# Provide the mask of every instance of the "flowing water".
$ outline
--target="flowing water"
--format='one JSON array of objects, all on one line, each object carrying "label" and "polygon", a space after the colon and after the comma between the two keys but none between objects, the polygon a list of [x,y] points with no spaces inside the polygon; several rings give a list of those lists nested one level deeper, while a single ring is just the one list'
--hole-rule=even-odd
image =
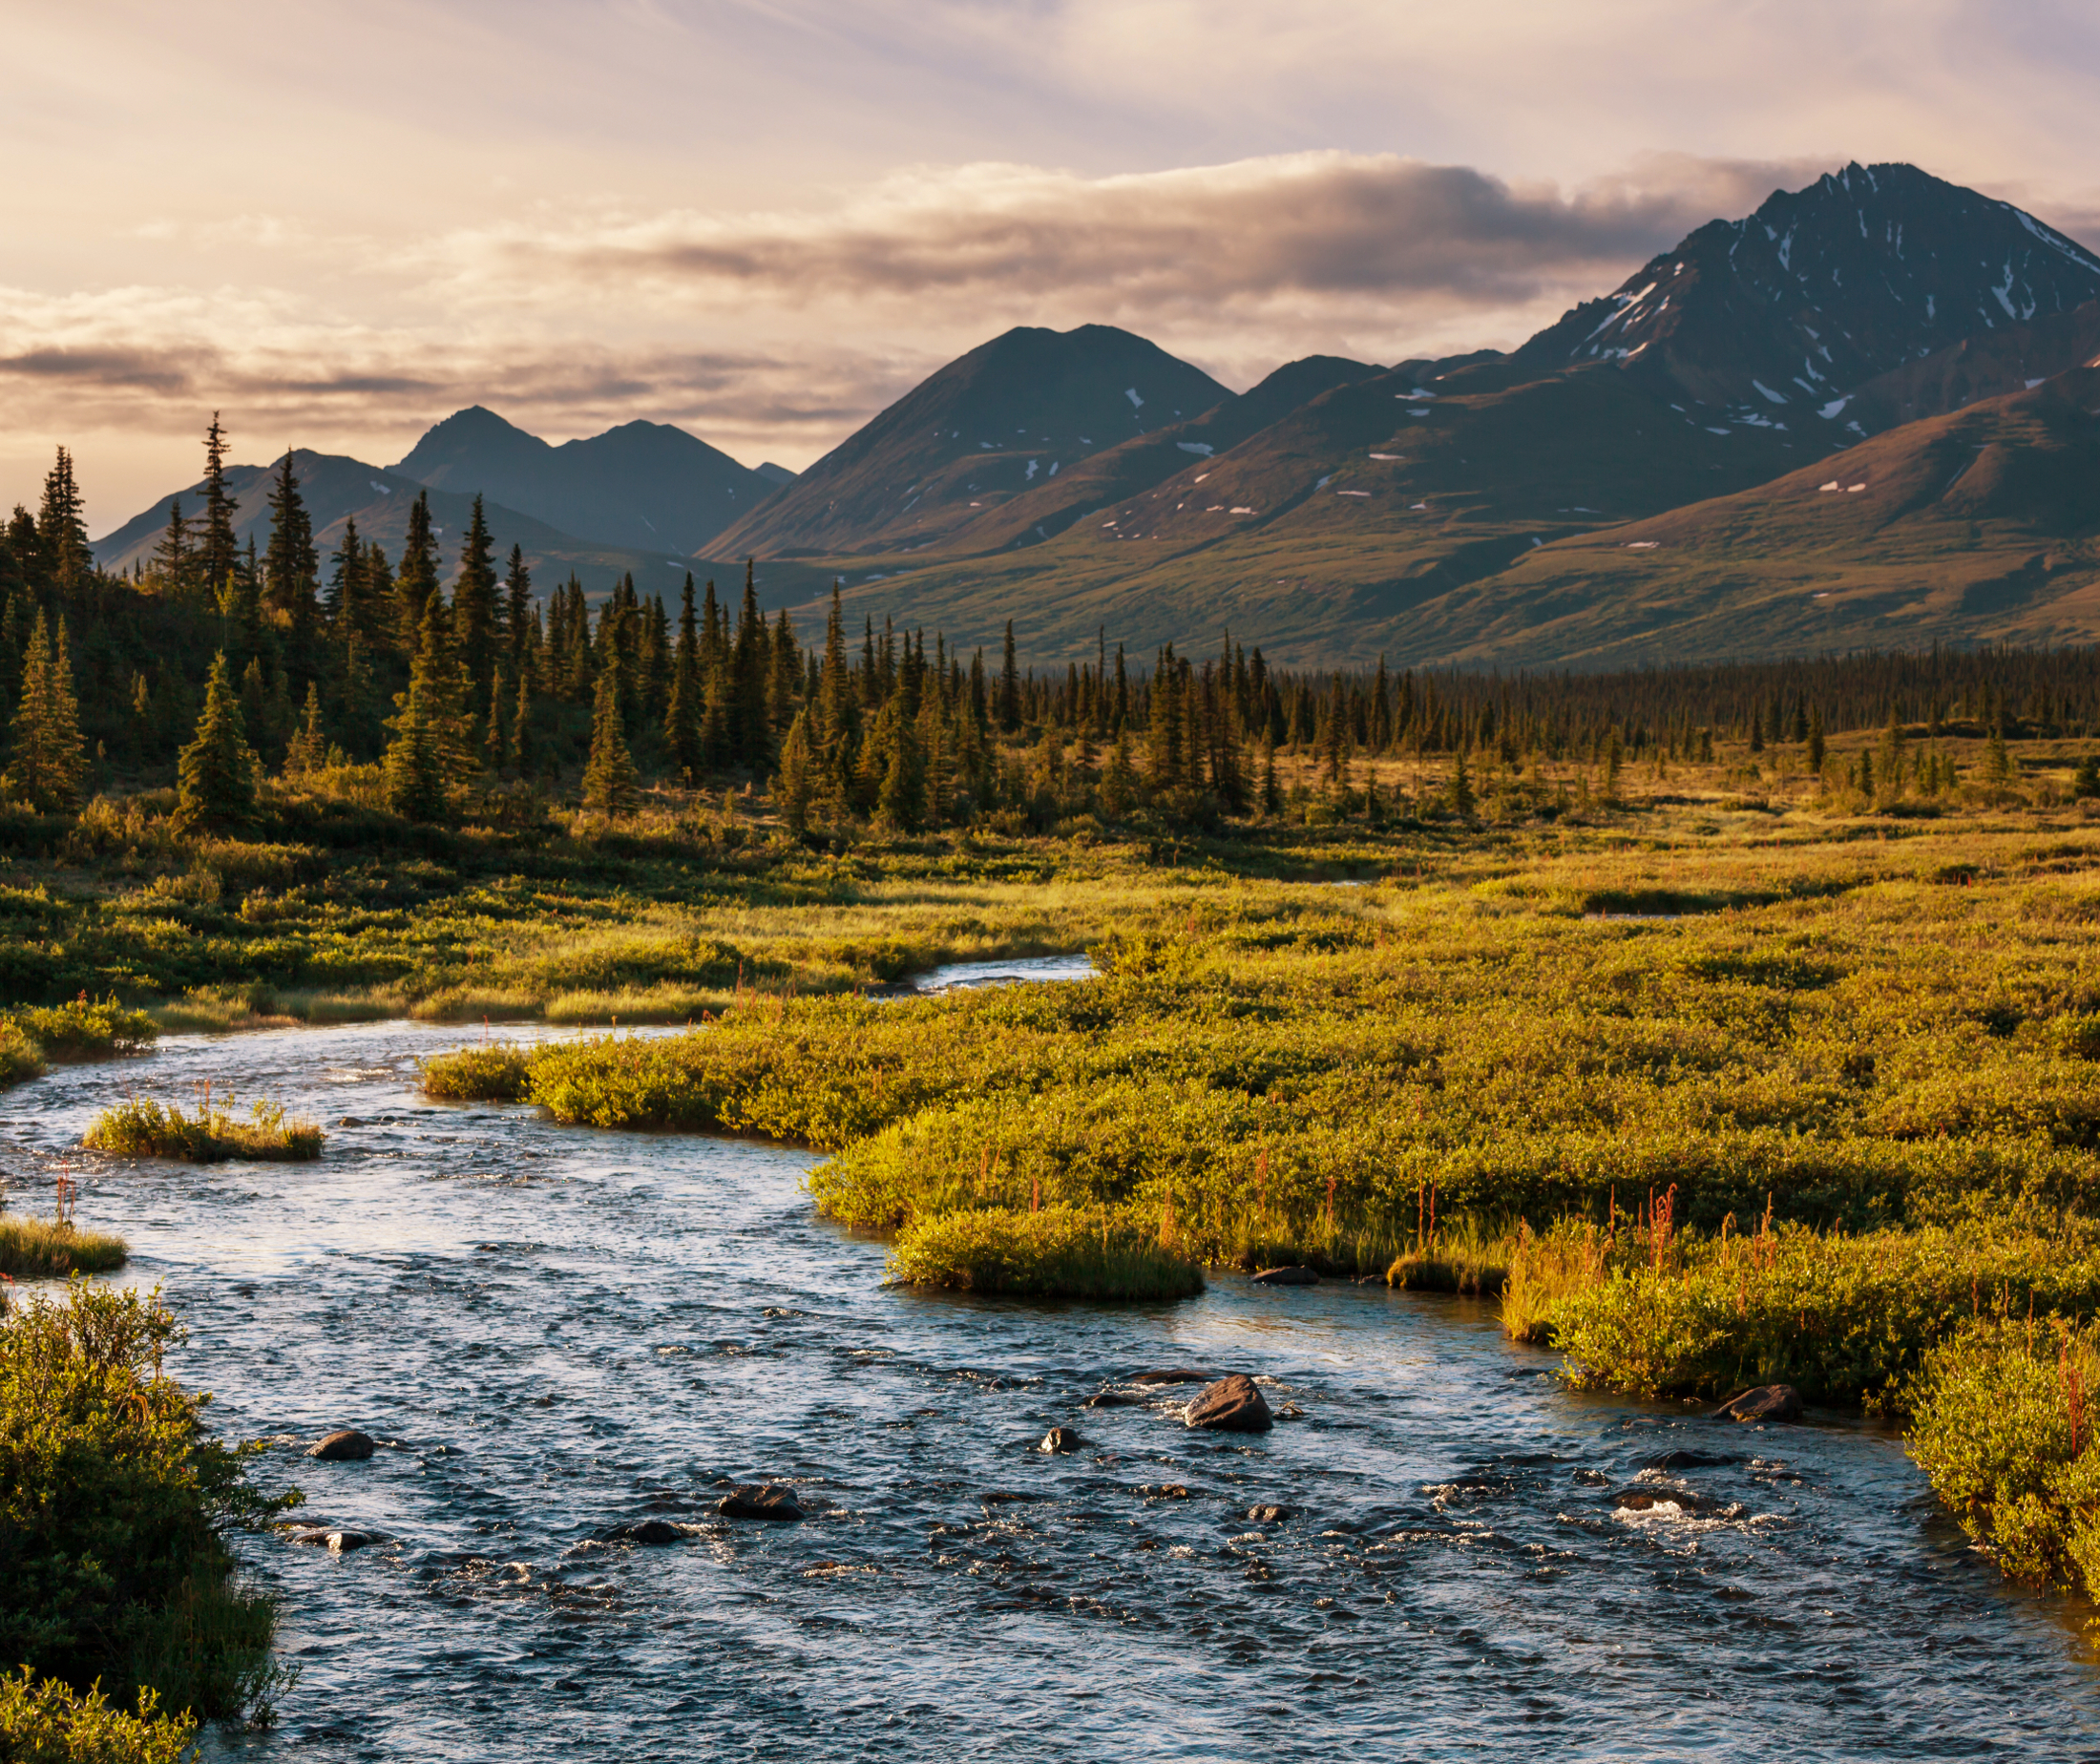
[{"label": "flowing water", "polygon": [[[175,1369],[212,1392],[222,1430],[277,1439],[262,1476],[306,1490],[306,1517],[382,1532],[389,1542],[338,1557],[262,1535],[241,1547],[283,1600],[282,1653],[302,1671],[269,1734],[212,1734],[211,1754],[305,1759],[1083,1759],[2077,1757],[2100,1754],[2094,1670],[2066,1606],[2008,1590],[1940,1517],[1893,1435],[1851,1422],[1756,1431],[1557,1389],[1549,1355],[1505,1343],[1487,1306],[1347,1285],[1271,1291],[1228,1275],[1178,1306],[1064,1309],[886,1291],[883,1249],[816,1220],[801,1189],[807,1155],[761,1144],[559,1129],[524,1109],[428,1105],[413,1093],[413,1059],[461,1040],[459,1029],[394,1024],[174,1040],[129,1067],[70,1066],[0,1098],[0,1149],[18,1208],[41,1207],[58,1158],[122,1084],[185,1097],[197,1082],[281,1100],[330,1124],[321,1164],[195,1168],[74,1159],[82,1221],[131,1240],[129,1279],[160,1284],[191,1332]],[[1249,1370],[1303,1415],[1256,1438],[1188,1432],[1166,1403],[1085,1409],[1084,1397],[1144,1368]],[[713,1505],[731,1481],[785,1480],[810,1511],[801,1525],[720,1522]],[[369,1463],[306,1462],[297,1445],[342,1424],[386,1442]],[[692,1527],[663,1548],[600,1542],[609,1527],[656,1515]],[[1725,1458],[1659,1482],[1644,1461],[1673,1449]],[[1036,1449],[1061,1423],[1087,1441],[1069,1457]],[[1667,1499],[1631,1511],[1628,1486]]]}]

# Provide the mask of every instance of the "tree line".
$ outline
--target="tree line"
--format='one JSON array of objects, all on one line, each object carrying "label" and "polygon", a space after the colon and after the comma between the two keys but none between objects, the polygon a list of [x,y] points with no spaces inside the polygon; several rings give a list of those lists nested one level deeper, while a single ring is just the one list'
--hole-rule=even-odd
[{"label": "tree line", "polygon": [[1024,671],[1009,622],[998,660],[866,620],[850,632],[835,589],[820,641],[804,645],[788,611],[762,613],[749,564],[735,605],[688,574],[675,608],[624,578],[594,606],[574,573],[543,595],[519,546],[498,560],[478,496],[454,559],[441,557],[426,493],[415,499],[398,556],[346,522],[324,557],[289,452],[270,480],[267,545],[238,541],[223,427],[213,417],[196,507],[176,503],[151,556],[121,576],[95,566],[71,454],[59,448],[36,513],[18,506],[0,536],[0,714],[7,729],[5,793],[46,813],[75,808],[91,777],[177,784],[183,817],[198,825],[238,825],[266,773],[319,780],[351,767],[377,767],[387,805],[412,820],[443,819],[478,793],[578,778],[586,807],[619,814],[654,780],[697,788],[738,779],[767,780],[789,826],[871,819],[912,831],[1001,811],[1045,822],[1085,806],[1116,818],[1142,803],[1163,817],[1206,819],[1278,807],[1277,754],[1312,754],[1328,786],[1347,789],[1352,761],[1399,755],[1517,765],[1536,757],[1612,767],[1636,757],[1712,758],[1715,741],[1810,749],[1819,769],[1825,732],[1887,724],[1957,725],[1991,735],[2088,735],[2100,725],[2100,650],[1951,649],[1593,674],[1280,669],[1227,635],[1201,660],[1167,645],[1137,663],[1101,636],[1092,661]]}]

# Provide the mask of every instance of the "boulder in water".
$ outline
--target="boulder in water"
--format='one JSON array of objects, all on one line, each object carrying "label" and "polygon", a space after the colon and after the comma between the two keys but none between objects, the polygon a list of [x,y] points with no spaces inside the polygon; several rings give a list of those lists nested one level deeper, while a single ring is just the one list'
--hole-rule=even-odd
[{"label": "boulder in water", "polygon": [[1774,1384],[1743,1391],[1726,1402],[1715,1412],[1715,1418],[1726,1418],[1741,1422],[1791,1422],[1800,1420],[1803,1406],[1796,1390],[1790,1385]]},{"label": "boulder in water", "polygon": [[1638,1513],[1657,1513],[1671,1509],[1682,1517],[1734,1517],[1743,1511],[1738,1504],[1722,1502],[1679,1485],[1665,1483],[1637,1483],[1614,1493],[1610,1498],[1610,1505],[1617,1511]]},{"label": "boulder in water", "polygon": [[1644,1460],[1644,1468],[1666,1472],[1695,1468],[1714,1467],[1738,1461],[1733,1455],[1710,1453],[1687,1449],[1673,1449]]},{"label": "boulder in water", "polygon": [[1093,1409],[1138,1406],[1143,1399],[1124,1393],[1102,1391],[1095,1394],[1086,1398],[1082,1406]]},{"label": "boulder in water", "polygon": [[1295,1517],[1296,1509],[1279,1504],[1259,1504],[1249,1508],[1247,1515],[1248,1520],[1259,1523],[1277,1523]]},{"label": "boulder in water", "polygon": [[1040,1443],[1038,1449],[1043,1453],[1058,1454],[1068,1454],[1081,1449],[1086,1442],[1077,1431],[1060,1426],[1051,1428]]},{"label": "boulder in water", "polygon": [[1233,1374],[1206,1386],[1185,1409],[1186,1425],[1211,1430],[1254,1433],[1270,1431],[1274,1421],[1266,1399],[1251,1378],[1243,1374]]},{"label": "boulder in water", "polygon": [[647,1545],[663,1545],[680,1542],[686,1535],[679,1526],[660,1519],[650,1520],[616,1526],[607,1533],[607,1541],[622,1541]]},{"label": "boulder in water", "polygon": [[781,1522],[796,1522],[807,1518],[790,1488],[775,1484],[738,1485],[718,1502],[718,1511],[728,1518]]},{"label": "boulder in water", "polygon": [[346,1527],[321,1526],[308,1526],[293,1530],[288,1536],[293,1544],[326,1546],[331,1554],[338,1555],[374,1544],[385,1541],[383,1534]]},{"label": "boulder in water", "polygon": [[373,1439],[362,1431],[354,1429],[340,1429],[327,1434],[309,1448],[305,1455],[309,1458],[325,1461],[361,1461],[371,1458],[375,1448]]},{"label": "boulder in water", "polygon": [[1320,1284],[1320,1276],[1311,1268],[1295,1265],[1261,1270],[1252,1276],[1253,1283],[1273,1286],[1309,1287]]},{"label": "boulder in water", "polygon": [[1142,1372],[1133,1376],[1128,1381],[1134,1385],[1150,1386],[1210,1382],[1215,1375],[1208,1372],[1183,1368],[1173,1368]]}]

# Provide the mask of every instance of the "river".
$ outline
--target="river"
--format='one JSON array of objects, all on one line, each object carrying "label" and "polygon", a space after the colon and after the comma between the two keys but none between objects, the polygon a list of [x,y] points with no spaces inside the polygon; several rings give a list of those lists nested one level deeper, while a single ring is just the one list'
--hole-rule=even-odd
[{"label": "river", "polygon": [[[1200,1299],[1162,1307],[1050,1307],[886,1291],[883,1248],[818,1221],[801,1189],[808,1155],[757,1143],[565,1130],[522,1108],[430,1105],[414,1093],[414,1060],[481,1032],[396,1022],[234,1037],[178,1037],[126,1066],[69,1066],[0,1097],[0,1149],[18,1209],[42,1207],[58,1159],[120,1087],[273,1097],[330,1125],[319,1165],[183,1167],[73,1158],[82,1221],[130,1239],[128,1279],[160,1286],[190,1332],[172,1370],[217,1395],[210,1414],[227,1434],[277,1439],[260,1476],[307,1491],[306,1517],[382,1531],[391,1542],[338,1557],[261,1535],[241,1548],[284,1602],[282,1654],[302,1672],[270,1733],[208,1735],[207,1755],[295,1759],[1082,1759],[2089,1757],[2100,1753],[2094,1669],[2068,1605],[2009,1590],[1938,1513],[1893,1434],[1854,1421],[1756,1431],[1559,1389],[1548,1354],[1504,1342],[1490,1306],[1340,1284],[1273,1291],[1221,1274]],[[1254,1373],[1304,1416],[1256,1438],[1191,1434],[1165,1405],[1084,1409],[1085,1396],[1142,1369],[1181,1365]],[[1680,1478],[1721,1508],[1706,1518],[1633,1516],[1613,1499],[1654,1455],[1685,1447],[1729,1458]],[[811,1512],[799,1526],[715,1522],[714,1502],[731,1481],[789,1482]],[[350,1424],[387,1442],[369,1463],[306,1462],[298,1444]],[[701,1527],[666,1548],[598,1542],[608,1527],[657,1515]],[[1088,1441],[1070,1457],[1035,1449],[1060,1423]]]}]

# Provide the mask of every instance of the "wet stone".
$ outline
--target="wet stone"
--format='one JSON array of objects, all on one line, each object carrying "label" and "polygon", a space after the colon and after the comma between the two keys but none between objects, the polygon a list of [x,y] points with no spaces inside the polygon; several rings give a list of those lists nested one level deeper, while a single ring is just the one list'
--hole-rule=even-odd
[{"label": "wet stone", "polygon": [[1041,1440],[1037,1449],[1044,1453],[1055,1454],[1067,1454],[1079,1450],[1086,1443],[1079,1433],[1066,1427],[1060,1426],[1051,1428]]},{"label": "wet stone", "polygon": [[1258,1433],[1270,1431],[1274,1421],[1266,1399],[1249,1376],[1235,1373],[1206,1386],[1187,1406],[1184,1417],[1188,1427],[1228,1432]]},{"label": "wet stone", "polygon": [[1741,1510],[1737,1504],[1722,1502],[1679,1485],[1643,1483],[1621,1489],[1608,1498],[1613,1510],[1637,1513],[1655,1512],[1670,1506],[1687,1517],[1731,1516]]},{"label": "wet stone", "polygon": [[1803,1406],[1796,1390],[1790,1385],[1774,1384],[1745,1391],[1728,1400],[1715,1413],[1714,1418],[1745,1422],[1785,1422],[1799,1421]]},{"label": "wet stone", "polygon": [[1302,1266],[1286,1266],[1263,1270],[1252,1275],[1253,1283],[1270,1286],[1309,1287],[1320,1284],[1320,1277],[1312,1269]]},{"label": "wet stone", "polygon": [[1125,1393],[1110,1392],[1103,1391],[1093,1395],[1086,1398],[1082,1406],[1091,1409],[1141,1406],[1143,1399]]},{"label": "wet stone", "polygon": [[663,1545],[681,1542],[686,1534],[678,1526],[659,1518],[613,1527],[607,1534],[608,1541],[624,1541],[645,1545]]},{"label": "wet stone", "polygon": [[807,1516],[797,1502],[793,1491],[783,1485],[738,1485],[718,1502],[718,1511],[728,1518],[779,1522],[798,1522]]},{"label": "wet stone", "polygon": [[309,1458],[325,1461],[362,1461],[372,1457],[375,1443],[369,1436],[357,1429],[340,1429],[327,1434],[309,1448],[305,1455]]},{"label": "wet stone", "polygon": [[1733,1455],[1710,1453],[1689,1449],[1674,1449],[1645,1460],[1643,1468],[1668,1472],[1720,1466],[1739,1461]]},{"label": "wet stone", "polygon": [[310,1526],[297,1529],[289,1534],[289,1541],[296,1544],[325,1546],[332,1554],[338,1555],[372,1545],[386,1541],[383,1534],[346,1527]]},{"label": "wet stone", "polygon": [[1283,1522],[1296,1516],[1296,1509],[1282,1504],[1258,1504],[1250,1508],[1247,1513],[1248,1520],[1259,1523],[1274,1523]]},{"label": "wet stone", "polygon": [[1177,1483],[1142,1484],[1134,1491],[1144,1498],[1183,1500],[1189,1498],[1189,1491],[1186,1486]]},{"label": "wet stone", "polygon": [[1134,1385],[1150,1386],[1210,1382],[1214,1376],[1211,1373],[1183,1368],[1144,1371],[1133,1376],[1128,1381]]}]

